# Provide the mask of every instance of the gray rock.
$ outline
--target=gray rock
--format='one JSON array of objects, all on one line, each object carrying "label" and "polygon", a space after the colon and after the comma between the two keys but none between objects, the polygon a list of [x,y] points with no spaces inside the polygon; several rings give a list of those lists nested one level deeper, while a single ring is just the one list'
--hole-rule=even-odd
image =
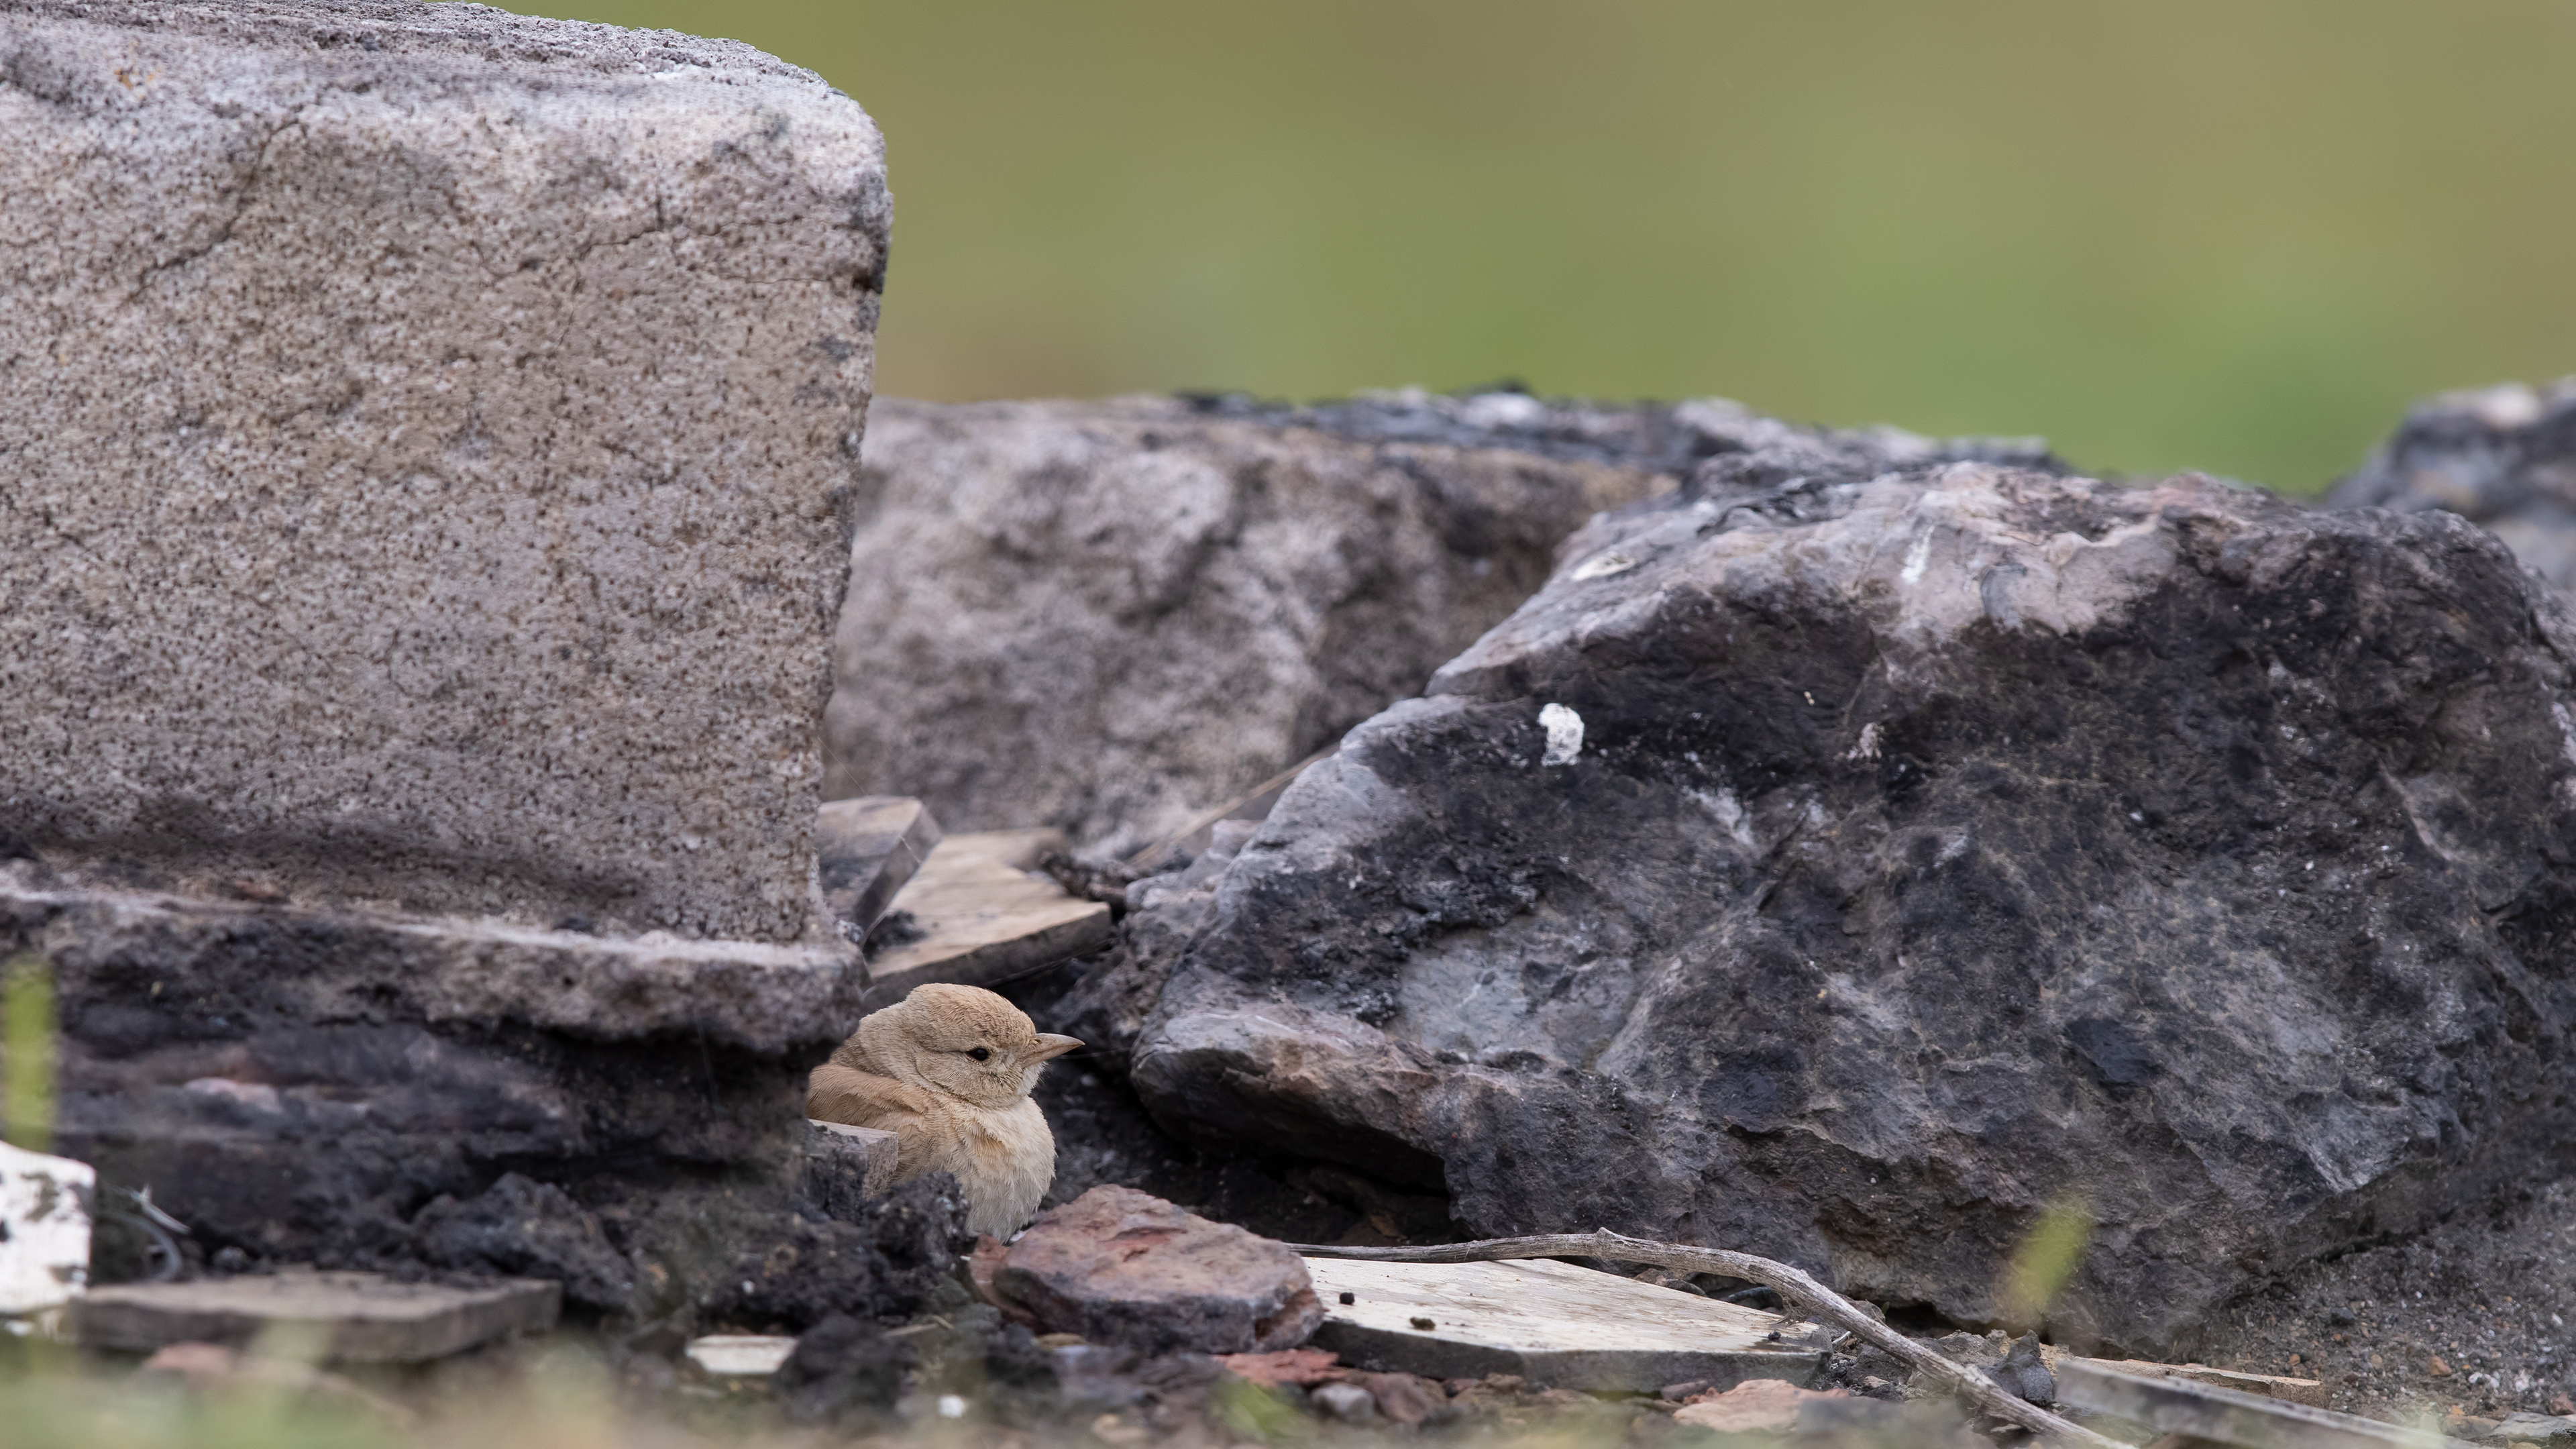
[{"label": "gray rock", "polygon": [[2504,540],[2522,563],[2562,589],[2576,588],[2576,378],[2537,390],[2518,383],[2434,396],[2411,408],[2395,434],[2375,450],[2361,468],[2334,486],[2327,503],[2336,508],[2383,507],[2405,512],[2445,509],[2481,524]]},{"label": "gray rock", "polygon": [[135,1013],[198,1012],[202,1021],[285,1020],[331,1022],[409,1020],[440,1026],[526,1026],[581,1040],[637,1042],[671,1033],[765,1052],[838,1039],[856,1024],[865,974],[846,942],[799,945],[685,940],[661,933],[622,938],[452,920],[424,922],[374,915],[203,902],[106,888],[95,878],[0,861],[0,945],[46,952],[63,981],[67,1011],[121,1033],[142,1029]]},{"label": "gray rock", "polygon": [[867,1203],[892,1189],[899,1168],[901,1139],[893,1132],[807,1118],[802,1143],[804,1197],[827,1217],[851,1221],[865,1216]]},{"label": "gray rock", "polygon": [[[916,1178],[858,1205],[845,1219],[815,1222],[800,1215],[754,1223],[726,1244],[731,1255],[712,1258],[689,1288],[703,1321],[767,1332],[801,1332],[845,1313],[886,1323],[909,1318],[952,1277],[972,1238],[965,1230],[965,1202],[953,1177],[940,1173]],[[660,1231],[677,1237],[711,1237],[704,1227],[665,1216]]]},{"label": "gray rock", "polygon": [[1374,1395],[1366,1388],[1348,1382],[1334,1382],[1319,1385],[1309,1392],[1312,1402],[1329,1417],[1349,1423],[1362,1423],[1375,1419],[1377,1415]]},{"label": "gray rock", "polygon": [[1878,467],[1889,459],[2028,445],[1936,445],[1896,432],[1832,434],[1795,429],[1721,401],[1613,410],[1493,393],[1467,398],[1397,396],[1303,409],[1265,408],[1230,399],[934,405],[882,400],[872,415],[849,600],[840,618],[827,794],[917,794],[953,830],[1052,824],[1090,852],[1129,854],[1272,776],[1423,682],[1545,580],[1559,542],[1597,511],[1629,505],[1687,479],[1710,491],[1740,490],[1772,469]]},{"label": "gray rock", "polygon": [[441,1194],[469,1201],[491,1184],[494,1163],[517,1164],[634,1223],[665,1215],[700,1226],[689,1253],[724,1235],[703,1224],[714,1198],[745,1214],[788,1212],[808,1057],[789,1047],[823,1047],[849,1030],[863,980],[855,965],[799,947],[669,940],[628,941],[497,928],[473,937],[478,954],[459,955],[457,930],[392,920],[33,887],[21,862],[0,868],[0,961],[31,951],[48,964],[61,1014],[59,1141],[64,1152],[96,1165],[102,1184],[146,1188],[210,1250],[341,1267],[382,1267],[422,1257],[413,1217]]},{"label": "gray rock", "polygon": [[1311,1335],[1324,1316],[1303,1261],[1287,1247],[1228,1224],[1212,1222],[1133,1189],[1104,1185],[1043,1214],[1013,1241],[993,1280],[995,1292],[1031,1315],[1045,1329],[1156,1354],[1181,1349],[1209,1353],[1270,1352],[1294,1347]]},{"label": "gray rock", "polygon": [[919,801],[901,797],[861,797],[827,803],[818,814],[818,878],[824,901],[846,938],[860,942],[926,860],[943,836],[938,824]]},{"label": "gray rock", "polygon": [[2576,990],[2558,966],[2576,929],[2576,732],[2568,712],[2569,615],[2493,538],[2448,515],[2316,514],[2191,476],[2139,491],[1972,465],[1855,482],[1792,482],[1756,499],[1680,498],[1588,529],[1546,591],[1298,782],[1223,874],[1136,1047],[1133,1080],[1158,1120],[1205,1143],[1251,1143],[1449,1192],[1455,1217],[1481,1235],[1604,1228],[1756,1251],[1820,1272],[1847,1292],[1992,1322],[2005,1267],[2052,1200],[2080,1199],[2099,1225],[2048,1327],[2152,1354],[2187,1348],[2212,1307],[2302,1260],[2410,1227],[2521,1176],[2556,1171],[2571,1126],[2561,1063]]},{"label": "gray rock", "polygon": [[560,1282],[565,1301],[608,1312],[627,1307],[634,1290],[634,1266],[609,1243],[598,1219],[556,1187],[510,1172],[479,1196],[463,1202],[450,1195],[435,1199],[414,1222],[429,1261],[454,1269]]},{"label": "gray rock", "polygon": [[2056,1402],[2055,1380],[2043,1359],[2038,1334],[2030,1333],[2013,1343],[2009,1351],[1990,1374],[2001,1387],[2024,1400],[2044,1407]]},{"label": "gray rock", "polygon": [[183,7],[132,0],[6,0],[0,7],[0,193],[12,197],[0,293],[0,749],[0,835],[57,863],[113,865],[155,888],[474,916],[782,942],[825,930],[812,884],[828,637],[844,585],[849,504],[889,222],[881,141],[865,113],[818,78],[739,44],[397,0],[257,0]]},{"label": "gray rock", "polygon": [[317,1356],[340,1360],[410,1363],[430,1361],[512,1334],[543,1334],[554,1327],[562,1298],[557,1283],[515,1280],[465,1287],[396,1281],[373,1273],[290,1271],[272,1275],[96,1287],[71,1307],[72,1332],[85,1347],[146,1352],[183,1341],[243,1346],[286,1324],[313,1334]]},{"label": "gray rock", "polygon": [[2492,1432],[2481,1437],[2496,1444],[2531,1443],[2546,1449],[2576,1449],[2576,1417],[2516,1412],[2505,1415]]}]

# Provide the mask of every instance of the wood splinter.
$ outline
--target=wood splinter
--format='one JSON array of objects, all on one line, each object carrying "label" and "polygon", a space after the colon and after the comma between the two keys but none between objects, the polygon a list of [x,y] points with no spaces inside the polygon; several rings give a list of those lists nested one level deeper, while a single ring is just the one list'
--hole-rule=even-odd
[{"label": "wood splinter", "polygon": [[1736,1277],[1763,1285],[1810,1316],[1845,1329],[1911,1367],[1950,1382],[1978,1411],[2017,1424],[2049,1440],[2094,1449],[2128,1449],[2118,1442],[2009,1393],[1977,1368],[1956,1362],[1902,1335],[1797,1268],[1749,1254],[1633,1238],[1602,1228],[1592,1233],[1529,1236],[1420,1247],[1365,1248],[1330,1245],[1290,1245],[1301,1255],[1371,1261],[1449,1263],[1585,1256]]}]

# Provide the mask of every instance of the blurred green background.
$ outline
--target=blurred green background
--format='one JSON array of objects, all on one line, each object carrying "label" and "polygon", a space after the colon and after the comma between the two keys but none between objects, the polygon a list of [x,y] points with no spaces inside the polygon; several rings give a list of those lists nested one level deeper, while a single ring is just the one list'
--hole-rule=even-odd
[{"label": "blurred green background", "polygon": [[1513,376],[1541,391],[1615,398],[1724,394],[1796,419],[2046,436],[2093,470],[2205,469],[2307,491],[2349,468],[2421,392],[2576,370],[2576,189],[2566,174],[2576,119],[2576,5],[2521,0],[2089,3],[2084,0],[1590,0],[1590,4],[1157,0],[548,0],[531,11],[740,38],[817,71],[868,107],[888,136],[898,222],[879,362],[882,393],[946,399],[1210,386],[1298,399],[1416,383],[1443,390]]}]

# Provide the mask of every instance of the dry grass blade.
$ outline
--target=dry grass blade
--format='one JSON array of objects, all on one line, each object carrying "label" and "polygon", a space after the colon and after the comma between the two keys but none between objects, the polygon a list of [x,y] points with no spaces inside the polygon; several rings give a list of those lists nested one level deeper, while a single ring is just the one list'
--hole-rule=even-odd
[{"label": "dry grass blade", "polygon": [[1953,1361],[1900,1334],[1799,1269],[1750,1254],[1627,1237],[1604,1229],[1591,1233],[1530,1236],[1421,1247],[1375,1248],[1293,1245],[1303,1255],[1377,1261],[1444,1263],[1578,1256],[1651,1264],[1681,1271],[1723,1274],[1765,1285],[1810,1316],[1848,1330],[1909,1366],[1951,1382],[1978,1410],[2019,1425],[2053,1441],[2096,1449],[2127,1449],[2115,1441],[2009,1393],[1977,1369]]}]

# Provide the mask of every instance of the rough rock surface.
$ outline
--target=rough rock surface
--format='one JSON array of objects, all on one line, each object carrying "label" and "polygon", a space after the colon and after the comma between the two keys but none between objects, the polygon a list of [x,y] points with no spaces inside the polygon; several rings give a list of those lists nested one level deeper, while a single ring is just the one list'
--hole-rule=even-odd
[{"label": "rough rock surface", "polygon": [[608,1241],[597,1217],[585,1211],[559,1188],[512,1172],[469,1202],[443,1195],[424,1209],[414,1224],[427,1259],[444,1267],[520,1278],[550,1279],[562,1284],[565,1301],[603,1311],[627,1307],[635,1286],[633,1267]]},{"label": "rough rock surface", "polygon": [[[1991,1323],[2007,1263],[2050,1203],[2073,1199],[2099,1226],[2050,1324],[2058,1339],[2157,1353],[2189,1348],[2213,1307],[2316,1256],[2417,1228],[2446,1206],[2560,1167],[2571,1124],[2563,1072],[2576,901],[2576,726],[2567,709],[2570,621],[2494,538],[2447,514],[2312,513],[2189,475],[2148,490],[1962,464],[1865,482],[1796,481],[1755,496],[1681,497],[1588,530],[1544,593],[1299,781],[1225,871],[1136,1048],[1133,1080],[1159,1120],[1210,1143],[1247,1140],[1450,1192],[1458,1219],[1482,1233],[1612,1228],[1781,1256],[1876,1301]],[[1580,741],[1540,723],[1547,705],[1573,711]]]},{"label": "rough rock surface", "polygon": [[865,113],[818,78],[739,44],[398,0],[4,0],[0,24],[0,530],[0,839],[56,860],[114,865],[151,886],[287,894],[304,901],[788,942],[820,929],[812,884],[829,636],[847,569],[847,516],[890,218],[881,141]]},{"label": "rough rock surface", "polygon": [[[702,1321],[764,1332],[797,1332],[844,1313],[894,1321],[911,1316],[951,1277],[972,1240],[965,1230],[966,1201],[949,1175],[935,1173],[901,1185],[846,1220],[817,1221],[800,1215],[765,1223],[731,1248],[732,1258],[715,1257],[701,1280],[690,1285]],[[665,1217],[664,1233],[695,1234],[695,1226],[683,1218]]]},{"label": "rough rock surface", "polygon": [[2216,1326],[2203,1355],[2212,1364],[2323,1380],[2328,1408],[2405,1421],[2432,1404],[2492,1419],[2516,1413],[2576,1414],[2576,1351],[2568,1331],[2576,1321],[2576,1179],[2499,1191],[2483,1202],[2466,1204],[2422,1234],[2301,1266],[2283,1284],[2232,1308]]},{"label": "rough rock surface", "polygon": [[919,795],[952,830],[1055,825],[1089,851],[1127,854],[1293,764],[1424,680],[1544,582],[1559,542],[1597,511],[1631,504],[1688,479],[1728,480],[1756,455],[1775,461],[2033,452],[2029,444],[1936,444],[1892,431],[1832,434],[1795,429],[1721,401],[1616,409],[1551,403],[1506,391],[1459,399],[1404,395],[1303,409],[1266,408],[1231,399],[937,405],[881,400],[871,418],[850,594],[840,620],[826,793]]},{"label": "rough rock surface", "polygon": [[993,1281],[996,1291],[1047,1328],[1152,1354],[1183,1348],[1205,1353],[1270,1352],[1294,1347],[1311,1335],[1324,1316],[1303,1261],[1284,1245],[1190,1214],[1160,1199],[1124,1187],[1102,1186],[1042,1215],[1013,1242]]},{"label": "rough rock surface", "polygon": [[[798,1137],[809,1058],[846,1031],[857,983],[792,959],[793,948],[667,941],[657,951],[568,933],[529,932],[498,959],[518,966],[492,975],[396,922],[264,908],[163,910],[138,897],[29,888],[37,864],[0,864],[0,961],[28,954],[49,970],[61,1016],[58,1139],[64,1151],[96,1166],[102,1187],[142,1189],[191,1228],[182,1245],[195,1254],[369,1269],[478,1257],[499,1268],[557,1276],[536,1261],[551,1255],[590,1307],[610,1307],[615,1269],[546,1228],[511,1245],[517,1208],[477,1201],[515,1170],[565,1190],[579,1213],[557,1225],[586,1240],[585,1214],[646,1281],[669,1285],[803,1206]],[[547,1187],[541,1218],[563,1209]],[[662,1233],[663,1218],[698,1226]]]},{"label": "rough rock surface", "polygon": [[2520,383],[2439,395],[2412,407],[2397,432],[2353,474],[2338,483],[2327,500],[2332,508],[2385,507],[2404,512],[2443,509],[2467,517],[2502,537],[2522,563],[2562,589],[2576,588],[2576,378],[2536,390]]}]

